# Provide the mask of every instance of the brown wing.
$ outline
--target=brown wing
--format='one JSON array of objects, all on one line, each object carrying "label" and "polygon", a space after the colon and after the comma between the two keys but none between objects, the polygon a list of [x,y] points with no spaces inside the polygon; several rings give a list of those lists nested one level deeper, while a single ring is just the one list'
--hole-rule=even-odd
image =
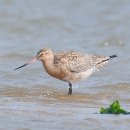
[{"label": "brown wing", "polygon": [[110,58],[109,57],[99,56],[90,55],[78,53],[79,52],[69,51],[67,52],[63,52],[55,55],[55,59],[57,59],[54,61],[58,63],[60,60],[60,62],[64,61],[64,63],[69,70],[73,72],[81,72],[86,71],[90,69],[96,68],[100,68],[104,66],[108,61],[106,61]]},{"label": "brown wing", "polygon": [[86,71],[90,69],[97,69],[95,68],[99,69],[103,67],[108,61],[109,57],[97,56],[90,55],[84,54],[81,55],[73,60],[68,61],[66,65],[69,70],[73,72],[81,72]]}]

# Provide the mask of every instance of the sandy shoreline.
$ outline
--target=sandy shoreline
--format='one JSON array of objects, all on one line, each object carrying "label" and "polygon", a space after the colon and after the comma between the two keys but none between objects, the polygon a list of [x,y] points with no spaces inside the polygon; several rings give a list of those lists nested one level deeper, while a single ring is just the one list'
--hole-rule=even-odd
[{"label": "sandy shoreline", "polygon": [[[117,89],[117,91],[114,91],[115,87],[119,86],[119,84],[117,85],[113,85],[113,94],[112,91],[109,91],[109,87],[105,86],[98,88],[97,89],[97,93],[85,94],[76,94],[76,93],[71,96],[69,96],[65,93],[54,91],[54,88],[48,88],[48,90],[43,87],[44,88],[40,88],[36,90],[38,90],[42,92],[46,90],[46,96],[44,92],[44,96],[40,93],[36,95],[36,92],[33,91],[37,88],[30,89],[24,88],[6,88],[0,91],[1,100],[0,103],[0,114],[1,120],[0,125],[0,129],[5,129],[16,130],[14,129],[21,130],[33,130],[37,129],[41,130],[44,128],[47,130],[51,130],[58,129],[56,130],[65,129],[79,129],[84,130],[84,128],[87,129],[91,130],[98,129],[102,130],[105,129],[123,129],[128,130],[130,125],[129,123],[130,119],[130,115],[103,115],[99,114],[99,111],[100,107],[104,106],[104,107],[112,101],[117,99],[122,102],[124,108],[130,111],[130,107],[129,103],[130,99],[122,98],[126,96],[126,93],[124,96],[119,94],[120,89]],[[102,98],[103,94],[103,93],[107,87],[108,89],[108,94],[105,98]],[[125,89],[129,89],[129,87],[125,87]],[[114,93],[116,95],[112,97],[111,97]],[[128,90],[123,90],[127,92],[128,94]],[[16,125],[11,125],[14,124]]]}]

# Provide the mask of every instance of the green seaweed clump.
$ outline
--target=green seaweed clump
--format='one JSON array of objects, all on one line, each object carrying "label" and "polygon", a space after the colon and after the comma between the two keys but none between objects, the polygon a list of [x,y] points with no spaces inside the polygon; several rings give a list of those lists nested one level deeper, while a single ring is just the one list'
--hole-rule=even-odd
[{"label": "green seaweed clump", "polygon": [[121,108],[119,101],[115,101],[108,107],[110,108],[105,108],[101,107],[100,110],[100,114],[128,114],[130,113],[125,110]]}]

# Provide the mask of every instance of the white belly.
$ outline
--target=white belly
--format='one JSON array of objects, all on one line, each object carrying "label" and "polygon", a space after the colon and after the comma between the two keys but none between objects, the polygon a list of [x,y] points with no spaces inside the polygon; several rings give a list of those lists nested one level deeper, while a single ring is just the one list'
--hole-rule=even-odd
[{"label": "white belly", "polygon": [[94,69],[90,69],[86,71],[77,73],[73,73],[71,76],[67,76],[65,79],[66,81],[73,82],[78,82],[85,79],[91,75],[96,69],[97,68],[92,68]]},{"label": "white belly", "polygon": [[91,75],[95,70],[96,69],[92,69],[82,72],[78,73],[76,77],[78,82],[79,81],[80,81],[85,79]]}]

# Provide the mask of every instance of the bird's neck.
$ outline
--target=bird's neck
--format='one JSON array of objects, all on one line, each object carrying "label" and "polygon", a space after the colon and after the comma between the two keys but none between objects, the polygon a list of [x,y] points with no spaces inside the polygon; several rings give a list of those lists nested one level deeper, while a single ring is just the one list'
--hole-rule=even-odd
[{"label": "bird's neck", "polygon": [[50,59],[48,60],[42,61],[42,63],[47,73],[53,76],[53,72],[54,74],[56,70],[57,71],[54,65],[54,59]]},{"label": "bird's neck", "polygon": [[54,67],[53,62],[54,64],[54,59],[52,59],[54,58],[42,61],[42,63],[45,69],[49,68],[47,69],[49,69]]}]

